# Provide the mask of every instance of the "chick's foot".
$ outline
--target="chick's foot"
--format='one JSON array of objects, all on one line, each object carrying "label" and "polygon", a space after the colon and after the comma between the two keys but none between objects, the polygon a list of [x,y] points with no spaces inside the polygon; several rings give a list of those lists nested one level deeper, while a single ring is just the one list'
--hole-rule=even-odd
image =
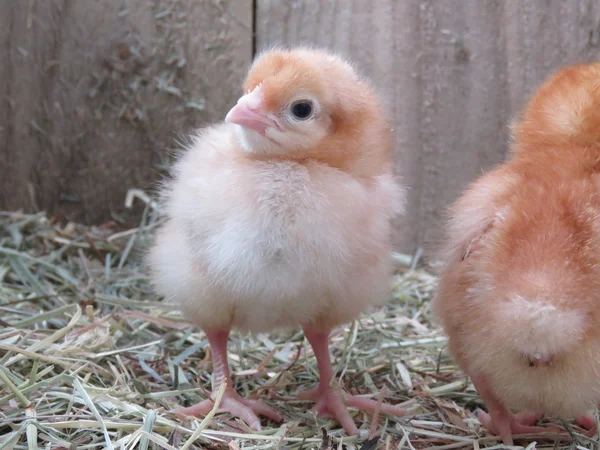
[{"label": "chick's foot", "polygon": [[317,362],[320,378],[318,387],[299,394],[299,398],[306,400],[317,401],[314,410],[320,417],[329,418],[335,418],[342,426],[348,435],[358,435],[358,430],[347,408],[355,408],[372,413],[378,410],[383,413],[401,416],[409,413],[400,407],[383,404],[378,405],[377,401],[347,394],[336,383],[332,383],[333,371],[328,350],[328,340],[329,332],[318,331],[304,326],[304,332],[306,337],[313,349]]},{"label": "chick's foot", "polygon": [[578,425],[579,425],[587,431],[584,434],[588,437],[593,438],[596,433],[597,429],[596,420],[592,413],[588,413],[578,417],[576,421]]},{"label": "chick's foot", "polygon": [[[525,412],[522,412],[512,415],[512,420],[516,421],[517,424],[524,426],[532,426],[541,418],[542,414],[537,413]],[[485,428],[491,431],[494,429],[490,414],[486,413],[483,411],[478,411],[478,417],[480,421]]]},{"label": "chick's foot", "polygon": [[181,416],[203,416],[207,414],[213,409],[215,400],[220,386],[227,384],[217,412],[227,412],[242,420],[255,431],[261,431],[259,415],[264,416],[276,422],[282,422],[282,416],[274,409],[257,400],[246,399],[238,394],[232,387],[231,378],[227,358],[227,346],[229,330],[211,330],[206,333],[212,352],[213,376],[213,392],[210,398],[190,407],[178,409],[173,412]]},{"label": "chick's foot", "polygon": [[378,410],[383,413],[399,416],[407,415],[407,411],[399,407],[385,404],[378,405],[377,401],[344,393],[342,388],[334,384],[329,386],[321,387],[303,392],[299,394],[299,398],[305,400],[315,401],[316,403],[313,409],[319,417],[326,418],[333,418],[340,423],[348,435],[358,435],[358,430],[347,408],[354,408],[371,413],[375,413]]},{"label": "chick's foot", "polygon": [[478,417],[482,425],[489,431],[501,437],[505,445],[512,445],[513,435],[526,434],[532,434],[553,431],[544,427],[534,425],[541,415],[532,413],[524,413],[521,418],[520,415],[514,415],[507,410],[506,412],[502,411],[495,411],[494,416],[483,411],[478,411]]},{"label": "chick's foot", "polygon": [[484,376],[479,375],[471,377],[474,384],[479,394],[484,401],[488,409],[489,414],[479,410],[478,417],[482,425],[489,431],[500,437],[505,445],[509,446],[513,446],[513,435],[526,434],[534,434],[561,430],[551,427],[534,426],[542,414],[527,412],[520,413],[515,415],[493,394]]},{"label": "chick's foot", "polygon": [[[282,416],[274,409],[257,400],[252,400],[244,398],[231,388],[227,387],[219,405],[218,413],[229,413],[233,416],[241,419],[251,428],[256,431],[261,431],[261,425],[259,415],[264,416],[276,422],[282,422]],[[180,416],[203,416],[209,413],[213,408],[215,403],[216,393],[213,393],[210,398],[190,407],[182,408],[173,411]]]}]

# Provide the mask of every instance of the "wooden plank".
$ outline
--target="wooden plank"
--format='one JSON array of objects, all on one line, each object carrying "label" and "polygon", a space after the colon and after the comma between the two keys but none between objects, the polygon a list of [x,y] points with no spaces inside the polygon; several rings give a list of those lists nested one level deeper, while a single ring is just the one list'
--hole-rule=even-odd
[{"label": "wooden plank", "polygon": [[157,177],[157,167],[166,162],[166,150],[174,148],[181,135],[206,122],[221,119],[235,101],[252,54],[252,0],[171,0],[114,2],[110,0],[81,1],[53,0],[0,2],[0,86],[3,91],[0,100],[0,209],[45,209],[70,219],[96,222],[108,219],[114,213],[121,215],[126,191],[130,188],[149,188]]},{"label": "wooden plank", "polygon": [[528,96],[532,94],[537,85],[562,65],[595,61],[600,60],[600,2],[593,0],[562,1],[554,0],[536,3],[512,0],[506,2],[505,11],[507,57],[508,61],[509,95],[512,111],[518,111]]},{"label": "wooden plank", "polygon": [[331,1],[308,0],[288,2],[257,0],[257,47],[261,49],[273,44],[304,44],[324,46],[340,51],[356,61],[359,67],[378,87],[393,118],[396,136],[398,169],[409,189],[407,214],[397,224],[397,249],[412,253],[419,245],[429,249],[437,242],[444,210],[476,176],[505,158],[509,136],[508,125],[535,85],[559,64],[598,57],[599,28],[598,2],[581,0],[570,2],[553,1],[539,2],[465,0],[461,1],[416,1],[379,0]]}]

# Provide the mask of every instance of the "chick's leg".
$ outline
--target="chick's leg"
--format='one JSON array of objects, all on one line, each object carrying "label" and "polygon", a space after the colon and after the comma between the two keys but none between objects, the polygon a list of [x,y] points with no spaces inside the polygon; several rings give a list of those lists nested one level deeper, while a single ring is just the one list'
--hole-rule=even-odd
[{"label": "chick's leg", "polygon": [[212,410],[219,387],[224,383],[228,383],[217,412],[227,412],[241,419],[257,432],[261,430],[259,415],[265,416],[277,422],[281,422],[282,418],[278,412],[259,401],[246,399],[241,396],[233,389],[229,369],[227,357],[227,344],[229,333],[227,329],[217,331],[207,331],[206,334],[211,348],[213,369],[213,391],[210,398],[190,407],[178,409],[177,414],[184,416],[194,416],[205,415]]},{"label": "chick's leg", "polygon": [[[320,417],[333,417],[342,425],[347,434],[352,435],[358,434],[358,430],[347,408],[352,407],[372,413],[379,409],[377,401],[350,395],[343,392],[340,386],[333,382],[333,371],[328,349],[328,342],[329,332],[319,331],[304,327],[304,333],[314,352],[317,362],[320,378],[318,387],[299,394],[300,399],[316,401],[315,410]],[[407,414],[405,410],[395,406],[380,404],[379,411],[386,413],[399,416]]]},{"label": "chick's leg", "polygon": [[596,419],[592,413],[587,413],[578,417],[576,421],[578,425],[579,425],[586,430],[585,435],[591,438],[595,435],[597,430]]},{"label": "chick's leg", "polygon": [[488,408],[489,413],[479,411],[479,419],[484,427],[501,438],[504,444],[508,446],[513,445],[513,435],[545,432],[550,431],[546,428],[532,425],[541,417],[541,414],[533,413],[520,413],[516,415],[510,412],[503,402],[498,399],[492,392],[484,376],[483,375],[471,376],[473,383],[479,394]]}]

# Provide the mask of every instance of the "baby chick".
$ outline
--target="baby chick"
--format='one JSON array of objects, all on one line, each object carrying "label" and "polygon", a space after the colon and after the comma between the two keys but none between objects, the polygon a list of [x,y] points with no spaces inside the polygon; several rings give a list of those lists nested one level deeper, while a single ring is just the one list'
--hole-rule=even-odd
[{"label": "baby chick", "polygon": [[[174,167],[172,180],[165,185],[163,202],[167,217],[149,257],[156,290],[179,306],[188,320],[205,330],[212,352],[214,377],[212,398],[180,411],[188,415],[204,415],[212,408],[215,394],[221,383],[228,383],[220,408],[244,420],[253,430],[261,429],[258,414],[279,422],[281,415],[259,401],[244,399],[233,389],[227,362],[227,339],[232,328],[258,333],[301,325],[316,357],[321,379],[318,387],[301,396],[316,401],[317,413],[335,417],[351,435],[358,432],[346,406],[373,411],[377,402],[344,394],[332,381],[334,375],[328,352],[328,337],[332,328],[356,318],[367,308],[385,301],[389,292],[391,269],[391,219],[404,208],[404,193],[393,174],[391,130],[375,93],[347,62],[322,50],[296,49],[290,51],[274,49],[264,53],[254,61],[244,85],[245,93],[228,113],[224,122],[204,129],[197,133]],[[385,404],[381,411],[401,415],[404,410]]]},{"label": "baby chick", "polygon": [[[577,417],[584,427],[593,427],[593,421],[584,413],[600,402],[600,64],[565,67],[544,83],[530,101],[520,121],[515,124],[511,159],[473,183],[450,209],[447,235],[442,258],[444,264],[434,305],[449,339],[449,348],[458,363],[470,377],[488,409],[489,414],[480,413],[481,422],[508,445],[513,443],[512,435],[544,430],[533,425],[542,413],[566,418]],[[515,416],[508,408],[522,410]]]}]

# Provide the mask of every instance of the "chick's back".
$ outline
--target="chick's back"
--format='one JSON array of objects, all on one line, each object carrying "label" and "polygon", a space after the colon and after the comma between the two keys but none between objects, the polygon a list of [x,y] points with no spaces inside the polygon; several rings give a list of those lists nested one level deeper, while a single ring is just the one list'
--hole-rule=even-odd
[{"label": "chick's back", "polygon": [[[562,416],[574,416],[597,404],[600,398],[600,249],[600,120],[591,120],[600,106],[600,98],[597,88],[600,72],[598,66],[565,69],[545,83],[531,101],[522,118],[516,125],[512,159],[476,181],[450,209],[447,236],[442,256],[444,264],[434,306],[449,337],[450,350],[466,373],[485,375],[494,393],[510,407]],[[547,365],[533,366],[531,360],[550,361]]]}]

